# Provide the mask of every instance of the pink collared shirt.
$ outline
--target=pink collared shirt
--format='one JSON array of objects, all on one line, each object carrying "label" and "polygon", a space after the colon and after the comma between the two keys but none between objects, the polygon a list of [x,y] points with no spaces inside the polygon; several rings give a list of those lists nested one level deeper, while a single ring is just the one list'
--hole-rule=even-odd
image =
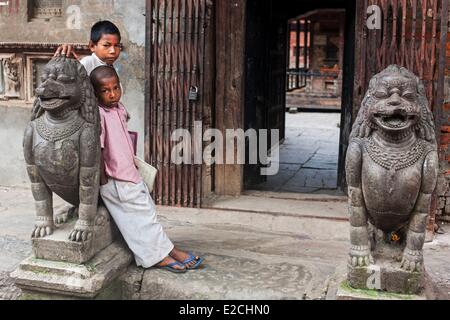
[{"label": "pink collared shirt", "polygon": [[137,184],[142,181],[142,179],[135,165],[134,158],[133,144],[128,133],[127,122],[127,112],[122,104],[120,103],[116,106],[118,107],[108,108],[99,105],[100,112],[101,126],[102,131],[101,136],[101,145],[105,169],[107,176],[117,180],[132,182]]}]

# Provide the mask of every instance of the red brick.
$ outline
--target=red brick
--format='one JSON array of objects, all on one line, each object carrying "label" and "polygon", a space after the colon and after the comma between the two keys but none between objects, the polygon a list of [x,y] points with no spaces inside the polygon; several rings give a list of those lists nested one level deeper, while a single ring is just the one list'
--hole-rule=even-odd
[{"label": "red brick", "polygon": [[441,139],[440,143],[441,145],[444,144],[450,144],[450,133],[444,133],[441,135]]},{"label": "red brick", "polygon": [[450,126],[442,126],[441,128],[441,132],[448,133],[450,133]]}]

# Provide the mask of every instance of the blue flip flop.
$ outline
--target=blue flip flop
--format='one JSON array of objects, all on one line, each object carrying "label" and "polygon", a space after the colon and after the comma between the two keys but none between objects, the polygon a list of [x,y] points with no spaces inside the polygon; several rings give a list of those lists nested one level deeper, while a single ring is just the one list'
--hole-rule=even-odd
[{"label": "blue flip flop", "polygon": [[193,265],[185,268],[188,269],[197,269],[202,263],[204,259],[203,257],[199,257],[197,260],[196,257],[192,253],[188,253],[190,257],[181,262],[184,266],[185,265],[195,260],[198,261]]},{"label": "blue flip flop", "polygon": [[[155,266],[155,268],[164,269],[174,273],[183,273],[187,272],[187,268],[182,264],[180,262],[176,261],[176,262],[169,263],[168,265],[164,266]],[[174,268],[172,267],[177,266],[175,265],[185,267],[184,269],[180,269]]]}]

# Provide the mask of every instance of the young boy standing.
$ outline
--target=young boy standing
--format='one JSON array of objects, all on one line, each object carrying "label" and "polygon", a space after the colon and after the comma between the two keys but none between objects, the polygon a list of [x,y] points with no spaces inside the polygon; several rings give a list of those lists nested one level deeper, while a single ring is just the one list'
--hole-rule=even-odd
[{"label": "young boy standing", "polygon": [[87,71],[88,75],[97,67],[103,65],[107,65],[112,66],[113,64],[118,58],[122,49],[121,38],[120,32],[116,25],[109,21],[99,21],[92,26],[89,44],[89,48],[93,54],[89,55],[80,60],[78,56],[72,48],[72,46],[66,44],[59,47],[55,53],[55,55],[65,55],[69,57],[72,54],[84,66]]}]

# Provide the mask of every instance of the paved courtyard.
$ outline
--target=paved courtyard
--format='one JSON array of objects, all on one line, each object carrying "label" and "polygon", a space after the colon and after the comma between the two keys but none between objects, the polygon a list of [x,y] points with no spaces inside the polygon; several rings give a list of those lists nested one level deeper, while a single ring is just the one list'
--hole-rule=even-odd
[{"label": "paved courtyard", "polygon": [[286,137],[284,142],[280,148],[280,161],[278,174],[268,177],[266,182],[255,186],[251,189],[270,191],[285,192],[314,193],[334,193],[337,186],[337,174],[339,147],[340,123],[340,113],[301,112],[294,114],[286,113]]},{"label": "paved courtyard", "polygon": [[[346,204],[337,197],[329,197],[329,201],[320,201],[313,195],[283,200],[249,195],[241,198],[242,203],[221,203],[227,210],[217,208],[201,209],[157,207],[159,219],[167,233],[178,247],[205,256],[205,263],[202,269],[177,276],[165,270],[136,268],[134,262],[121,278],[127,299],[333,299],[335,285],[344,277],[349,241],[349,235]],[[31,255],[30,233],[34,223],[34,204],[29,188],[0,187],[0,299],[18,299],[21,293],[9,276],[22,260]],[[448,253],[450,242],[450,229],[446,227],[447,234],[437,235],[434,241],[426,244],[424,250],[428,272],[441,289],[440,298],[450,299],[450,257]],[[55,213],[61,210],[67,205],[56,196]]]}]

